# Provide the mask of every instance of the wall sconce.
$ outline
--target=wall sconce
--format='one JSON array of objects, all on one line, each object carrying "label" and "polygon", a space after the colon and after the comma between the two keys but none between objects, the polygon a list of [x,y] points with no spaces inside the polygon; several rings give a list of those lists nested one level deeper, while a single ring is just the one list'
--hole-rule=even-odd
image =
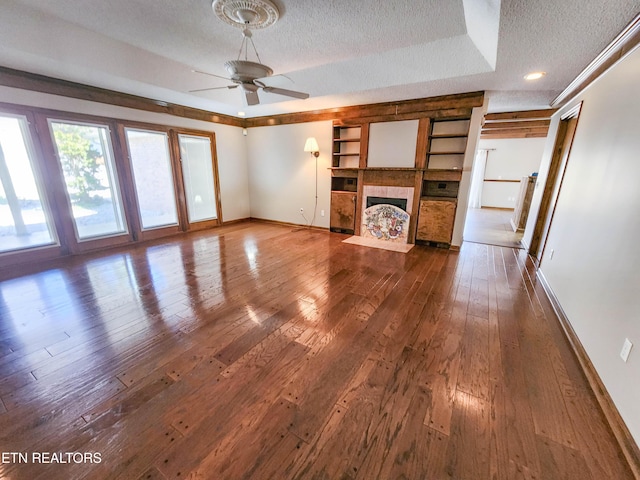
[{"label": "wall sconce", "polygon": [[309,137],[306,141],[304,148],[304,152],[309,152],[314,156],[317,158],[319,155],[319,147],[317,141],[314,137]]},{"label": "wall sconce", "polygon": [[315,202],[313,216],[311,221],[309,224],[309,229],[313,225],[316,215],[318,199],[318,165],[319,147],[317,141],[314,137],[308,137],[305,143],[304,151],[311,153],[311,155],[315,157]]}]

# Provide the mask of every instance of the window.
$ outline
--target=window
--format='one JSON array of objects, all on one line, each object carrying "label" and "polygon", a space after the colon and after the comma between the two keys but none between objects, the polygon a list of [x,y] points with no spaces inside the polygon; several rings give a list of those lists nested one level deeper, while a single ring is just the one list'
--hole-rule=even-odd
[{"label": "window", "polygon": [[9,251],[58,244],[50,213],[41,188],[36,160],[26,117],[17,115],[0,114],[0,253]]},{"label": "window", "polygon": [[125,130],[132,168],[142,230],[178,224],[175,193],[167,133],[139,130],[127,128]]},{"label": "window", "polygon": [[118,180],[108,126],[77,123],[70,123],[50,119],[49,123],[58,157],[63,172],[67,195],[70,201],[77,241],[126,233],[127,229],[123,214],[122,202],[118,186]]},{"label": "window", "polygon": [[211,140],[207,137],[179,134],[179,141],[181,161],[186,197],[188,215],[190,223],[213,219],[217,218],[216,198],[214,182],[214,175],[211,145]]},{"label": "window", "polygon": [[3,105],[0,114],[0,251],[3,266],[37,262],[58,256],[86,252],[142,240],[148,240],[189,230],[208,228],[221,224],[221,218],[214,135],[204,131],[172,128],[163,126],[13,105]]}]

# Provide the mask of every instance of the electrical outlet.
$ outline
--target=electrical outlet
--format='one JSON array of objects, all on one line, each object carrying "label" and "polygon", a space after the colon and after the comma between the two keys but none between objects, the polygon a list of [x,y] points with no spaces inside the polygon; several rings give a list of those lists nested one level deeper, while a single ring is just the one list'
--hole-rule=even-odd
[{"label": "electrical outlet", "polygon": [[633,345],[629,339],[625,337],[625,340],[622,349],[620,353],[620,356],[624,362],[627,362],[629,355]]},{"label": "electrical outlet", "polygon": [[325,211],[323,210],[322,209],[320,213],[323,218],[325,215]]}]

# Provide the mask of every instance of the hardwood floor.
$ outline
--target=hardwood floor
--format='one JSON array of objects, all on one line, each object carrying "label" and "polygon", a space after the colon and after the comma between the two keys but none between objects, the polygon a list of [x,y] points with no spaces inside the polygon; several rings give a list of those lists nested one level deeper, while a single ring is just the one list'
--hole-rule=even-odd
[{"label": "hardwood floor", "polygon": [[468,208],[464,232],[464,241],[499,246],[518,248],[522,248],[521,241],[524,232],[514,232],[510,222],[513,215],[513,210],[509,210],[494,208]]},{"label": "hardwood floor", "polygon": [[633,478],[522,250],[468,243],[458,253],[419,245],[406,254],[340,243],[346,235],[259,223],[244,223],[152,244],[70,260],[66,266],[0,283],[0,479],[155,478],[267,479],[624,479]]}]

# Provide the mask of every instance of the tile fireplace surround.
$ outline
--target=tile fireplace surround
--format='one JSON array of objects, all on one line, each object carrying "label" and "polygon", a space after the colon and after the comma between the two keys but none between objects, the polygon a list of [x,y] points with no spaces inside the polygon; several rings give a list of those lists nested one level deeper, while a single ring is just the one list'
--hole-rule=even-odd
[{"label": "tile fireplace surround", "polygon": [[[360,236],[377,239],[380,241],[390,241],[402,243],[407,243],[407,236],[409,224],[409,219],[413,210],[413,205],[414,187],[380,186],[364,185],[361,206],[361,214],[362,224],[360,230]],[[403,234],[390,236],[385,234],[378,237],[371,233],[368,228],[365,212],[367,208],[367,197],[374,197],[393,198],[406,200],[406,211],[407,215],[406,220],[403,220]],[[402,212],[398,212],[398,221],[402,220]]]}]

